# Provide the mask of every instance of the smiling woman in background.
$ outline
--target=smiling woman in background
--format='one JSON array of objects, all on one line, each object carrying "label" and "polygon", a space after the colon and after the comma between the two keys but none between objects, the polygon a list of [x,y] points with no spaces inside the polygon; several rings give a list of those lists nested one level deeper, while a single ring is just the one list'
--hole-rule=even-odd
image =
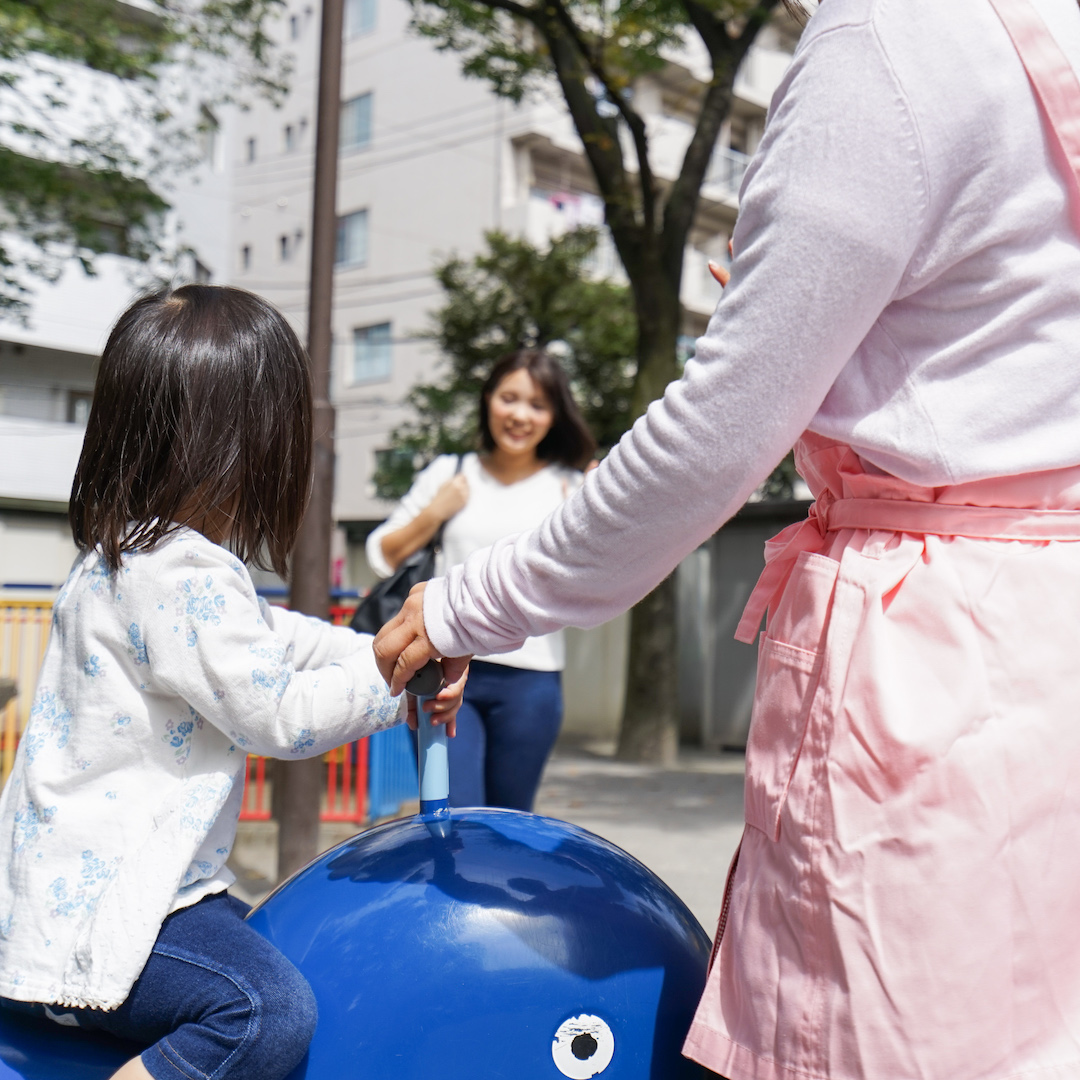
[{"label": "smiling woman in background", "polygon": [[[535,528],[582,482],[581,467],[591,459],[597,446],[573,399],[566,376],[556,360],[542,350],[524,349],[504,356],[496,364],[481,391],[479,417],[480,453],[440,456],[421,472],[391,517],[368,537],[367,558],[378,575],[387,576],[407,557],[430,542],[445,522],[437,573],[442,573],[498,539]],[[527,639],[522,647],[495,657],[478,657],[472,664],[463,706],[457,716],[457,737],[450,741],[450,801],[453,806],[491,805],[531,811],[543,767],[558,733],[562,717],[561,677],[566,650],[562,631]]]}]

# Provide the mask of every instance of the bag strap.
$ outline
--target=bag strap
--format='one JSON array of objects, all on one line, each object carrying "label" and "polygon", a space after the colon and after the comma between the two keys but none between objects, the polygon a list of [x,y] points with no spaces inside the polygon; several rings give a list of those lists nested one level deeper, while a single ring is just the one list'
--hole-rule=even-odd
[{"label": "bag strap", "polygon": [[1072,220],[1080,233],[1080,110],[1077,105],[1080,95],[1080,81],[1065,55],[1030,0],[989,0],[1011,37],[1027,73],[1044,115],[1053,154],[1069,188]]},{"label": "bag strap", "polygon": [[[447,521],[443,521],[437,531],[426,546],[437,552],[441,551],[442,540]],[[458,453],[455,468],[453,476],[457,476],[461,471],[463,463],[463,455]]]}]

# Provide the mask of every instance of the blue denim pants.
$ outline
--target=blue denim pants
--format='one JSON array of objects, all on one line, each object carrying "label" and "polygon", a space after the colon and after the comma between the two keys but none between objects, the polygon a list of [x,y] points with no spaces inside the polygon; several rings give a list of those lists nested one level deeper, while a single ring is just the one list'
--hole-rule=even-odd
[{"label": "blue denim pants", "polygon": [[492,806],[531,811],[542,773],[561,726],[563,706],[560,672],[526,670],[484,661],[472,662],[462,705],[457,716],[457,736],[448,742],[451,806]]},{"label": "blue denim pants", "polygon": [[20,1008],[70,1024],[72,1015],[81,1028],[102,1031],[143,1044],[153,1043],[140,1057],[154,1080],[282,1080],[301,1062],[316,1028],[317,1012],[313,993],[303,976],[278,950],[243,921],[249,906],[223,892],[171,914],[164,922],[147,963],[125,1002],[113,1011],[51,1007],[4,1002],[7,1007]]}]

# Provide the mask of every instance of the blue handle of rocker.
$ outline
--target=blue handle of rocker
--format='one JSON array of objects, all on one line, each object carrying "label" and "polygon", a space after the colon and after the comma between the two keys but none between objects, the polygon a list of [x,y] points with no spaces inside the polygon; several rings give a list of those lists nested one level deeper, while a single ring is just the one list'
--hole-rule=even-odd
[{"label": "blue handle of rocker", "polygon": [[442,685],[442,670],[436,661],[430,661],[408,683],[406,689],[417,696],[419,792],[421,816],[427,819],[441,818],[449,815],[449,780],[446,725],[432,723],[430,715],[423,710],[424,703],[436,694]]}]

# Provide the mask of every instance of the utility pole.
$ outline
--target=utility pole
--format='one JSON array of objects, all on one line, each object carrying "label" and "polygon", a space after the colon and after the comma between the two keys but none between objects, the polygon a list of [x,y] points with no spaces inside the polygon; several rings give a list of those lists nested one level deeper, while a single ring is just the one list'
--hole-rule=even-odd
[{"label": "utility pole", "polygon": [[[314,389],[314,472],[311,496],[294,555],[290,601],[292,609],[321,618],[328,619],[334,466],[334,411],[330,401],[333,290],[337,224],[336,205],[344,0],[323,0],[316,128],[308,317],[308,345]],[[323,764],[319,758],[276,764],[274,810],[279,823],[278,876],[280,881],[316,856]]]}]

